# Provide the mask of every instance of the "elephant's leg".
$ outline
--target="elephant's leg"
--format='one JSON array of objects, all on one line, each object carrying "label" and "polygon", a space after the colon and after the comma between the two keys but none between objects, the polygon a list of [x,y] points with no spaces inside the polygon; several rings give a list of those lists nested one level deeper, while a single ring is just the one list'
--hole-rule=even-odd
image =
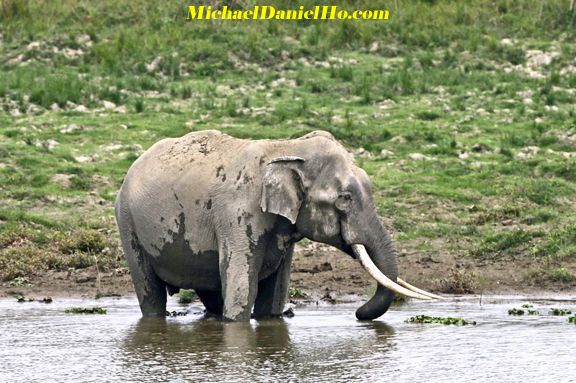
[{"label": "elephant's leg", "polygon": [[222,316],[223,312],[223,308],[224,304],[221,291],[195,290],[198,296],[206,309],[207,313],[217,316]]},{"label": "elephant's leg", "polygon": [[286,254],[278,269],[268,277],[260,282],[258,286],[258,292],[254,308],[254,318],[278,317],[282,315],[288,294],[293,246],[286,253]]},{"label": "elephant's leg", "polygon": [[256,259],[259,257],[251,250],[249,245],[245,246],[240,246],[237,243],[229,248],[225,245],[220,248],[220,269],[223,297],[224,302],[223,311],[223,317],[225,320],[238,321],[249,321],[256,297],[258,285],[258,272],[255,267]]},{"label": "elephant's leg", "polygon": [[123,247],[141,310],[143,316],[152,317],[164,317],[166,314],[166,303],[167,299],[166,284],[158,278],[149,261],[150,257],[140,245],[137,238],[133,238],[128,244],[123,240]]}]

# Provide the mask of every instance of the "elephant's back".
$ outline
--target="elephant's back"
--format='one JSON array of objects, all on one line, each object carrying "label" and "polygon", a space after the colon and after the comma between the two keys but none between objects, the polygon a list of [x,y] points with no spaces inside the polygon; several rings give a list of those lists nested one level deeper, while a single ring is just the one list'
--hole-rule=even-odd
[{"label": "elephant's back", "polygon": [[[127,174],[117,199],[117,215],[124,214],[137,236],[148,239],[143,245],[150,254],[157,254],[164,244],[173,240],[174,233],[178,233],[185,223],[201,229],[195,233],[196,238],[188,237],[191,233],[186,233],[186,240],[199,251],[213,248],[212,237],[209,233],[212,225],[210,211],[212,205],[215,184],[221,183],[220,170],[227,166],[222,164],[230,159],[230,153],[239,150],[245,141],[234,138],[217,131],[192,132],[182,137],[163,139],[152,146],[132,165]],[[201,242],[197,238],[205,238]]]}]

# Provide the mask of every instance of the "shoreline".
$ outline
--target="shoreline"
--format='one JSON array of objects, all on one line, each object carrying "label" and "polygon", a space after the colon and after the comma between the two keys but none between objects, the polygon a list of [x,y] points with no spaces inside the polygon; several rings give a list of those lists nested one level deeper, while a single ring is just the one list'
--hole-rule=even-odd
[{"label": "shoreline", "polygon": [[[438,294],[453,297],[510,296],[517,296],[532,299],[563,299],[567,297],[576,297],[576,286],[572,284],[552,283],[529,284],[517,275],[523,266],[520,262],[508,261],[489,264],[465,264],[455,256],[451,257],[447,254],[433,260],[420,255],[399,252],[398,260],[400,276],[416,286]],[[291,274],[290,299],[297,302],[324,302],[331,304],[360,302],[372,296],[376,285],[372,278],[366,273],[356,260],[326,245],[312,243],[305,246],[299,246],[295,251]],[[92,266],[84,269],[61,271],[49,271],[20,280],[0,283],[0,298],[8,298],[20,295],[40,299],[44,297],[97,299],[103,297],[135,297],[135,293],[128,269],[123,267],[111,270],[101,269]]]}]

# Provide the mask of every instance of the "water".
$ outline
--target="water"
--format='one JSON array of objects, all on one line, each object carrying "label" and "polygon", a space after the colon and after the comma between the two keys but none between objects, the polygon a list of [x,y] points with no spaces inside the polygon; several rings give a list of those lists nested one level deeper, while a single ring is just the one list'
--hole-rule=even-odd
[{"label": "water", "polygon": [[[508,315],[507,310],[527,302],[513,297],[487,297],[467,297],[438,302],[413,302],[393,309],[377,322],[357,322],[354,316],[355,305],[297,307],[293,319],[244,323],[224,323],[199,320],[200,315],[193,312],[186,316],[157,320],[141,320],[135,298],[89,300],[57,300],[53,303],[18,303],[11,299],[0,300],[0,382],[11,382],[288,382],[530,382],[535,381],[576,382],[576,357],[574,353],[576,325],[568,323],[567,317],[548,316],[549,307],[576,309],[576,301],[530,301],[542,315],[514,317]],[[476,326],[420,325],[404,322],[407,318],[418,314],[461,317],[479,322]],[[64,313],[65,309],[74,306],[90,307],[94,305],[106,307],[108,315],[73,315]],[[200,306],[191,309],[199,314]],[[179,308],[173,303],[170,310]]]}]

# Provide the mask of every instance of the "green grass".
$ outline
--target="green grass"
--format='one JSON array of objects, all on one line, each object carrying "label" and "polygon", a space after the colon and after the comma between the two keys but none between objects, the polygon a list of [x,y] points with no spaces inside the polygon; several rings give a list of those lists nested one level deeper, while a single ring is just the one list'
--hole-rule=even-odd
[{"label": "green grass", "polygon": [[196,293],[192,290],[186,289],[180,289],[178,296],[178,303],[181,304],[187,304],[191,303],[196,299],[197,299]]},{"label": "green grass", "polygon": [[[358,8],[390,8],[389,22],[186,22],[186,2],[180,1],[168,6],[143,0],[107,2],[0,0],[0,180],[0,278],[6,280],[29,277],[39,270],[122,264],[111,204],[130,164],[147,148],[162,138],[179,136],[195,130],[217,129],[241,138],[293,138],[317,129],[328,130],[352,150],[363,148],[369,156],[356,158],[372,178],[378,212],[390,220],[395,237],[402,247],[430,254],[446,251],[481,262],[519,259],[534,263],[524,274],[533,280],[576,283],[574,222],[576,130],[576,76],[573,59],[576,54],[576,15],[568,11],[568,0],[513,2],[467,1],[357,2]],[[475,280],[457,274],[446,279],[446,287],[470,288]],[[533,66],[534,49],[554,56],[549,65]],[[383,148],[395,153],[385,160],[378,157]],[[279,6],[294,4],[278,0],[267,2]],[[352,3],[339,0],[335,3],[350,8]],[[413,160],[415,154],[421,154],[428,160]]]}]

